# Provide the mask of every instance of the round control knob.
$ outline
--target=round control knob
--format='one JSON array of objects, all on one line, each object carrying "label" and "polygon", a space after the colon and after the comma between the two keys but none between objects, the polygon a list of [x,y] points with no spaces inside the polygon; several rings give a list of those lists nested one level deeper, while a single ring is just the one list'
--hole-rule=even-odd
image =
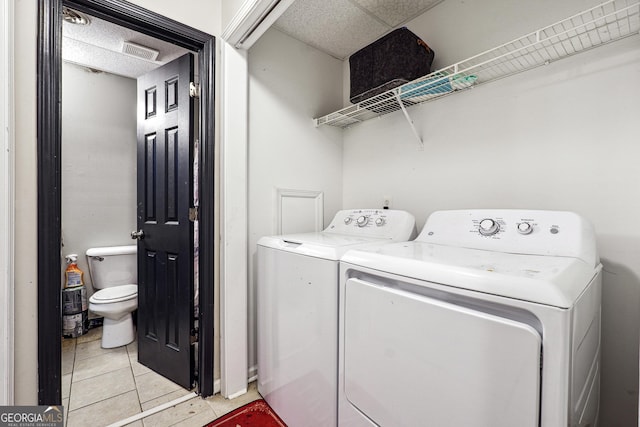
[{"label": "round control knob", "polygon": [[486,236],[490,236],[496,234],[499,230],[499,224],[495,220],[487,218],[480,221],[479,226],[479,234]]},{"label": "round control knob", "polygon": [[517,225],[517,230],[520,234],[527,235],[533,232],[533,227],[530,223],[526,222],[522,222]]},{"label": "round control knob", "polygon": [[375,221],[376,226],[383,226],[386,222],[384,218],[378,217]]},{"label": "round control knob", "polygon": [[368,217],[363,215],[363,216],[358,217],[356,221],[358,226],[360,227],[364,227],[368,222],[369,218]]},{"label": "round control knob", "polygon": [[347,225],[351,223],[352,222],[352,218],[350,217],[346,217],[344,220],[344,224]]}]

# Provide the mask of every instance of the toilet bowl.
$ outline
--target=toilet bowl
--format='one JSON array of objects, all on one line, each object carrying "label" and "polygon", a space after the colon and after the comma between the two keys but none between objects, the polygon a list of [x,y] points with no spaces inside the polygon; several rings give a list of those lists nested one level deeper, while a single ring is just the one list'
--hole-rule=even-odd
[{"label": "toilet bowl", "polygon": [[92,295],[89,301],[89,309],[93,314],[104,317],[102,340],[101,346],[104,348],[112,348],[122,346],[131,343],[135,338],[135,331],[132,318],[132,312],[137,309],[137,285],[129,284],[100,290]]},{"label": "toilet bowl", "polygon": [[89,312],[94,315],[104,317],[101,347],[106,348],[112,348],[130,344],[135,338],[135,330],[132,318],[132,312],[137,309],[138,302],[137,271],[137,249],[135,245],[127,246],[105,247],[88,249],[86,252],[94,293],[89,300]]}]

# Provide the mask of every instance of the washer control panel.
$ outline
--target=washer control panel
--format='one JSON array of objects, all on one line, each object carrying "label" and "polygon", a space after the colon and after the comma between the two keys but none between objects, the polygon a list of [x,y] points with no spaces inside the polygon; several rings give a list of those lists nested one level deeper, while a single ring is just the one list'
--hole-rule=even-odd
[{"label": "washer control panel", "polygon": [[546,228],[542,227],[542,222],[531,215],[527,217],[504,218],[504,215],[497,215],[492,217],[472,218],[470,231],[477,232],[480,236],[489,237],[500,239],[504,238],[506,234],[515,233],[524,236],[531,235],[535,232],[538,233],[542,232],[544,228],[547,232],[554,235],[560,233],[560,225],[556,224],[549,224]]},{"label": "washer control panel", "polygon": [[[512,232],[516,232],[522,235],[530,235],[538,225],[537,221],[532,218],[520,218],[511,224],[502,217],[487,217],[485,218],[472,220],[473,225],[472,227],[482,236],[497,236],[497,238],[502,237],[504,233]],[[549,231],[554,234],[557,234],[558,230],[557,226],[549,228]],[[510,225],[513,229],[509,229]]]},{"label": "washer control panel", "polygon": [[[399,236],[411,235],[412,239],[415,235],[415,221],[414,216],[405,211],[378,209],[354,209],[339,211],[336,215],[331,223],[324,231],[328,232],[344,234],[395,239]],[[406,230],[410,230],[408,234]]]},{"label": "washer control panel", "polygon": [[476,249],[480,249],[522,254],[543,255],[570,256],[593,260],[597,258],[595,251],[595,233],[592,226],[583,218],[573,212],[532,210],[483,210],[460,210],[435,212],[430,215],[422,231],[416,240],[425,242]]}]

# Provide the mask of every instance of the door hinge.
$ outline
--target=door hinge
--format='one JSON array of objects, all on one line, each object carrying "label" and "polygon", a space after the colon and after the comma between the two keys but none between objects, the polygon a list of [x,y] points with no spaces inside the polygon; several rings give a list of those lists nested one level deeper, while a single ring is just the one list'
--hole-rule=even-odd
[{"label": "door hinge", "polygon": [[195,98],[199,98],[200,96],[200,86],[199,84],[194,82],[190,82],[189,89],[189,91],[190,97]]},{"label": "door hinge", "polygon": [[199,341],[199,329],[196,327],[191,330],[191,344],[193,344]]},{"label": "door hinge", "polygon": [[198,207],[191,207],[193,208],[189,208],[189,220],[192,222],[194,222],[198,220]]}]

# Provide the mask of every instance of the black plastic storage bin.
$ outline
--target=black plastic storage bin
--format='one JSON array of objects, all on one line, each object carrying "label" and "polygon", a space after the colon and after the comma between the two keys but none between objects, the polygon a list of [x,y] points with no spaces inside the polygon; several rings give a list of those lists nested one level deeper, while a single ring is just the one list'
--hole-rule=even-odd
[{"label": "black plastic storage bin", "polygon": [[349,57],[350,71],[350,102],[358,103],[365,99],[379,94],[428,74],[434,57],[434,51],[424,42],[404,26],[393,31],[353,54]]}]

